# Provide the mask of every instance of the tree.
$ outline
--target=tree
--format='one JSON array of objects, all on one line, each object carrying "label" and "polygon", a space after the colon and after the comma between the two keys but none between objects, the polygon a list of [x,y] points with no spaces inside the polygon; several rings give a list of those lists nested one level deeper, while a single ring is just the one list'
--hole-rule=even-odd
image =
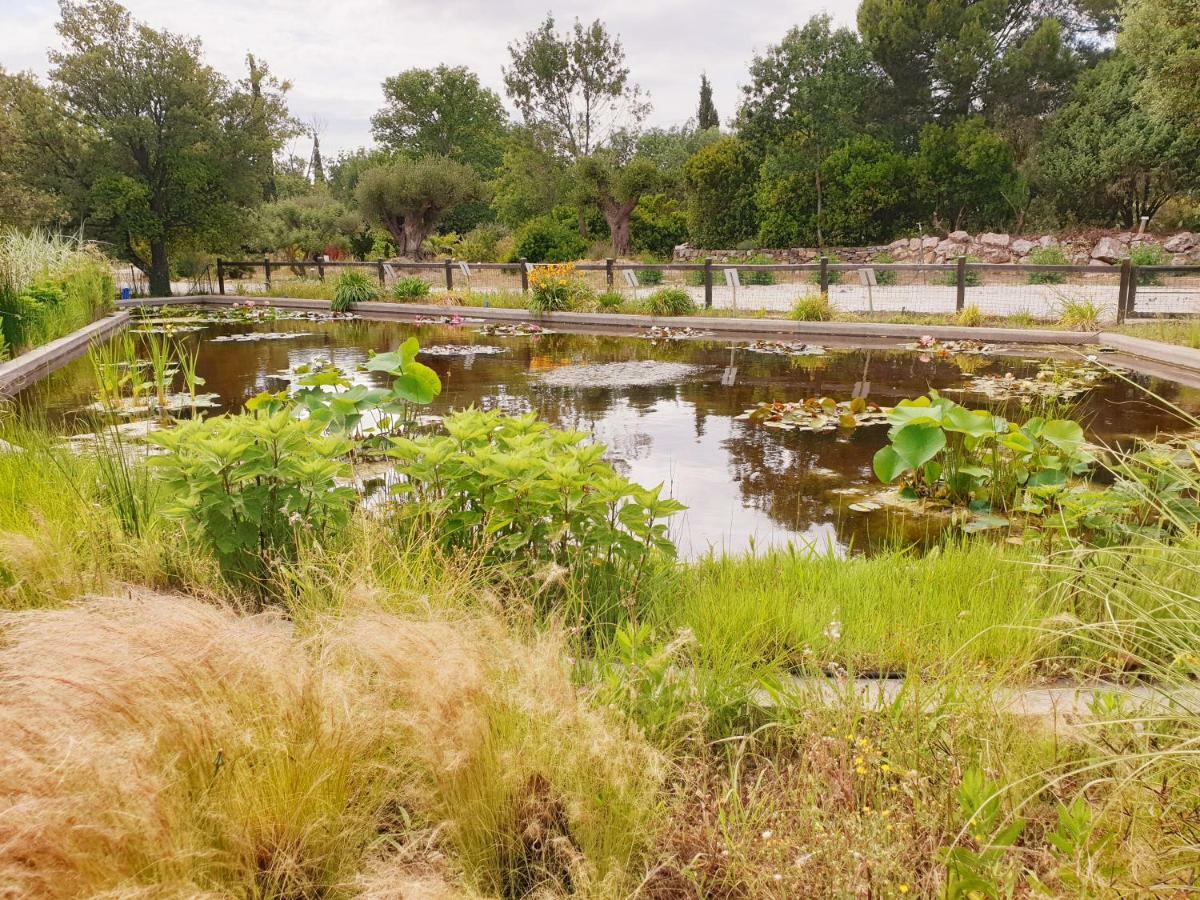
[{"label": "tree", "polygon": [[1118,222],[1135,227],[1142,216],[1153,216],[1167,200],[1182,193],[1200,189],[1200,126],[1195,122],[1175,124],[1141,105],[1142,74],[1132,60],[1120,53],[1083,77],[1069,102],[1055,114],[1035,152],[1033,162],[1033,185],[1065,216],[1084,222],[1106,225]]},{"label": "tree", "polygon": [[718,128],[720,123],[718,114],[712,98],[712,90],[711,85],[705,73],[702,73],[697,118],[697,128],[702,131]]},{"label": "tree", "polygon": [[434,155],[443,156],[471,165],[486,177],[496,170],[501,160],[501,142],[507,119],[501,100],[495,92],[482,86],[476,74],[462,66],[450,67],[441,65],[433,69],[410,69],[388,78],[382,83],[386,103],[372,118],[372,131],[377,141],[388,149],[415,157]]},{"label": "tree", "polygon": [[316,258],[332,251],[347,252],[352,249],[352,240],[361,231],[361,218],[323,190],[308,194],[284,199],[262,205],[256,210],[253,242],[258,250],[269,253],[282,253],[286,259],[296,261]]},{"label": "tree", "polygon": [[581,199],[592,201],[599,207],[609,228],[614,258],[628,256],[631,248],[630,218],[642,195],[652,192],[662,181],[659,170],[650,160],[636,156],[624,163],[613,151],[600,151],[577,163],[577,181]]},{"label": "tree", "polygon": [[529,219],[546,214],[567,197],[571,189],[569,167],[562,158],[550,152],[532,138],[526,130],[520,128],[507,140],[499,175],[492,183],[492,205],[498,220],[511,228],[515,228]]},{"label": "tree", "polygon": [[1094,56],[1093,38],[1112,26],[1111,0],[984,0],[970,3],[959,0],[863,0],[858,9],[858,30],[872,58],[889,75],[894,93],[892,108],[899,111],[910,134],[931,120],[950,120],[981,113],[992,122],[1008,108],[1009,115],[1042,115],[1064,99],[1077,71]]},{"label": "tree", "polygon": [[64,223],[78,202],[72,203],[63,190],[64,185],[56,178],[73,160],[68,150],[67,125],[53,99],[30,75],[9,75],[0,68],[0,225],[26,228]]},{"label": "tree", "polygon": [[1140,93],[1140,101],[1162,118],[1188,126],[1200,121],[1200,93],[1196,90],[1200,81],[1200,6],[1193,0],[1130,0],[1126,7],[1117,46],[1146,69],[1146,77]]},{"label": "tree", "polygon": [[280,119],[283,86],[259,78],[260,97],[230,83],[203,62],[198,41],[140,25],[114,0],[62,1],[59,27],[64,47],[50,53],[52,85],[67,115],[90,135],[75,171],[87,188],[90,224],[148,275],[152,294],[170,293],[169,253],[172,246],[227,245],[242,226],[246,209],[263,198],[267,160],[280,145],[291,124]]},{"label": "tree", "polygon": [[947,229],[995,229],[1019,215],[1024,206],[1024,185],[1017,171],[1011,146],[980,117],[973,117],[945,126],[934,123],[927,125],[920,134],[919,149],[915,162],[917,187],[925,210],[931,216],[935,227]]},{"label": "tree", "polygon": [[508,47],[512,65],[504,69],[505,88],[530,130],[552,150],[576,162],[604,146],[614,134],[637,129],[650,110],[637,85],[630,82],[620,38],[612,37],[598,19],[586,28],[576,19],[572,31],[559,35],[551,15],[539,27]]},{"label": "tree", "polygon": [[732,247],[755,234],[757,230],[756,212],[754,202],[759,159],[739,137],[723,136],[699,150],[685,162],[682,172],[687,200],[687,216],[689,240],[700,247],[711,248]]},{"label": "tree", "polygon": [[469,166],[441,156],[427,156],[414,160],[402,158],[390,164],[366,170],[359,177],[355,193],[359,208],[365,217],[383,226],[393,237],[399,254],[403,256],[419,256],[423,243],[446,212],[456,207],[483,198],[482,184],[478,176]]},{"label": "tree", "polygon": [[800,135],[813,164],[807,168],[814,180],[816,243],[823,244],[822,226],[824,194],[821,178],[823,157],[868,128],[872,104],[882,89],[882,79],[858,37],[849,28],[832,29],[829,15],[812,17],[802,28],[792,28],[780,43],[754,59],[750,67],[751,81],[744,89],[745,97],[737,118],[741,135],[762,156],[784,139],[794,144],[795,135]]},{"label": "tree", "polygon": [[[804,134],[798,133],[775,147],[762,165],[757,193],[761,241],[768,246],[811,246],[818,237],[818,208],[823,221],[823,239],[842,245],[872,244],[892,239],[896,231],[910,226],[915,220],[915,202],[912,189],[912,166],[908,159],[883,140],[867,135],[859,136],[818,159],[809,149]],[[819,208],[816,184],[825,186],[825,201]],[[814,177],[812,169],[821,166],[820,179]]]}]

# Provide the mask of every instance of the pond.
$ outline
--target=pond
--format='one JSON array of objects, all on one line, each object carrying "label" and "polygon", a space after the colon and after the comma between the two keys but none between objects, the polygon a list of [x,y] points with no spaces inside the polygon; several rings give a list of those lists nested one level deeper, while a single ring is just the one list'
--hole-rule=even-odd
[{"label": "pond", "polygon": [[[826,396],[843,401],[859,395],[885,407],[934,389],[960,390],[982,375],[1034,377],[1041,361],[1033,356],[932,352],[885,346],[868,349],[826,345],[821,355],[782,355],[748,350],[748,340],[714,336],[683,340],[653,340],[627,334],[574,333],[504,336],[481,334],[479,322],[456,325],[401,322],[275,320],[210,322],[182,337],[200,342],[199,371],[221,410],[237,410],[255,393],[285,388],[291,368],[323,359],[352,371],[371,351],[388,351],[411,335],[432,352],[419,357],[440,374],[445,389],[428,413],[475,405],[516,414],[532,411],[556,426],[582,430],[609,447],[609,459],[633,480],[646,485],[665,483],[667,492],[688,506],[671,528],[685,556],[792,543],[840,552],[866,550],[883,540],[919,540],[944,526],[942,522],[885,509],[860,511],[849,508],[880,490],[871,468],[872,456],[885,442],[886,424],[822,433],[779,430],[737,418],[758,403]],[[1086,425],[1090,439],[1110,443],[1171,430],[1176,424],[1142,389],[1148,388],[1189,411],[1200,411],[1200,390],[1129,372],[1135,385],[1112,376],[1075,399],[1072,415]],[[89,362],[81,359],[17,396],[21,408],[78,431],[91,429],[82,410],[94,400]],[[951,395],[968,406],[1003,408],[1003,401],[970,392]],[[228,339],[250,334],[269,335],[263,340]],[[1063,352],[1062,357],[1080,363],[1080,355]]]}]

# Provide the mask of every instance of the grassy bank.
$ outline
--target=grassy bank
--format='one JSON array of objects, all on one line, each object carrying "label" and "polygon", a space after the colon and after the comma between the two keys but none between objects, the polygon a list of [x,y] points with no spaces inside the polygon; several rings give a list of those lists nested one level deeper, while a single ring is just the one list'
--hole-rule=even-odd
[{"label": "grassy bank", "polygon": [[25,233],[9,230],[0,235],[0,336],[3,340],[0,359],[19,354],[77,330],[114,309],[115,284],[108,263],[94,247],[64,236],[39,232]]},{"label": "grassy bank", "polygon": [[1127,323],[1114,329],[1119,333],[1127,334],[1136,337],[1184,346],[1194,349],[1200,349],[1200,321],[1188,319],[1189,320],[1166,320],[1137,323]]}]

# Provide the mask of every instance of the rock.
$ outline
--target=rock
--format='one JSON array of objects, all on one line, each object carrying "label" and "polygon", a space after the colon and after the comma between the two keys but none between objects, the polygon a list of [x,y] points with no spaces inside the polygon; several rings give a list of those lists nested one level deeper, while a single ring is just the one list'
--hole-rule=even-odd
[{"label": "rock", "polygon": [[919,250],[922,245],[921,239],[913,237],[909,239],[908,243],[909,249],[914,250]]},{"label": "rock", "polygon": [[1037,245],[1029,240],[1023,239],[1019,239],[1012,242],[1011,248],[1014,254],[1022,257],[1028,255]]},{"label": "rock", "polygon": [[965,253],[966,249],[965,244],[960,243],[949,238],[937,244],[936,249],[938,253],[944,256],[956,256]]},{"label": "rock", "polygon": [[952,232],[948,235],[948,239],[955,242],[964,243],[968,242],[970,239],[969,233],[963,230],[957,230]]},{"label": "rock", "polygon": [[1011,242],[1010,236],[1006,234],[996,233],[986,233],[979,236],[979,240],[982,244],[995,247],[1008,247]]},{"label": "rock", "polygon": [[1101,259],[1093,258],[1088,263],[1089,266],[1098,267],[1109,267],[1110,263],[1105,261]]},{"label": "rock", "polygon": [[1200,236],[1190,232],[1181,232],[1170,239],[1163,244],[1163,249],[1170,253],[1182,253],[1192,249],[1200,242]]},{"label": "rock", "polygon": [[1113,263],[1128,256],[1127,246],[1114,237],[1103,237],[1095,244],[1090,253],[1090,259],[1099,260],[1109,263]]},{"label": "rock", "polygon": [[898,239],[888,245],[888,249],[892,251],[907,249],[909,246],[909,239]]},{"label": "rock", "polygon": [[936,248],[941,240],[935,236],[926,236],[920,241],[920,246],[926,249]]},{"label": "rock", "polygon": [[1042,235],[1037,242],[1038,246],[1045,248],[1056,245],[1057,241],[1053,235]]}]

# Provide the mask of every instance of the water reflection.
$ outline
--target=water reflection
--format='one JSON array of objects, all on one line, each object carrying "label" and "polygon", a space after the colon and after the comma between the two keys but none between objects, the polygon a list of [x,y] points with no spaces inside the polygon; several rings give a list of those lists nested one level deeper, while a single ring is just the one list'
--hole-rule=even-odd
[{"label": "water reflection", "polygon": [[[918,352],[879,350],[831,350],[823,356],[790,357],[750,352],[720,340],[661,342],[593,334],[483,337],[469,328],[394,323],[285,321],[253,325],[220,323],[185,338],[203,342],[199,368],[207,390],[219,394],[224,409],[235,410],[256,393],[283,389],[291,368],[324,359],[351,371],[373,351],[387,351],[412,334],[425,346],[485,344],[507,348],[505,354],[422,357],[443,379],[444,391],[431,412],[474,405],[518,415],[532,410],[554,425],[582,430],[608,445],[613,462],[638,483],[665,483],[670,493],[690,507],[674,528],[683,551],[689,555],[796,541],[834,548],[867,547],[898,528],[906,538],[917,539],[930,527],[920,520],[897,521],[883,512],[864,514],[844,511],[859,491],[875,490],[870,459],[885,440],[885,426],[863,427],[852,433],[818,434],[767,430],[734,418],[759,402],[825,395],[841,399],[861,395],[885,406],[929,390],[960,387],[966,375],[1013,370],[1018,376],[1036,372],[1036,360],[988,356],[922,357]],[[1115,379],[1082,398],[1077,411],[1095,440],[1109,441],[1171,429],[1173,422],[1133,385]],[[63,421],[92,399],[89,365],[82,359],[19,396],[23,407]],[[1134,379],[1187,409],[1200,409],[1195,390],[1143,377]],[[210,338],[250,330],[312,332],[289,340],[211,343]],[[631,371],[644,383],[630,384],[606,376]],[[655,378],[655,363],[683,364],[689,368],[662,369],[669,377]],[[986,406],[984,398],[966,396],[965,402]],[[361,373],[363,382],[382,377]]]}]

